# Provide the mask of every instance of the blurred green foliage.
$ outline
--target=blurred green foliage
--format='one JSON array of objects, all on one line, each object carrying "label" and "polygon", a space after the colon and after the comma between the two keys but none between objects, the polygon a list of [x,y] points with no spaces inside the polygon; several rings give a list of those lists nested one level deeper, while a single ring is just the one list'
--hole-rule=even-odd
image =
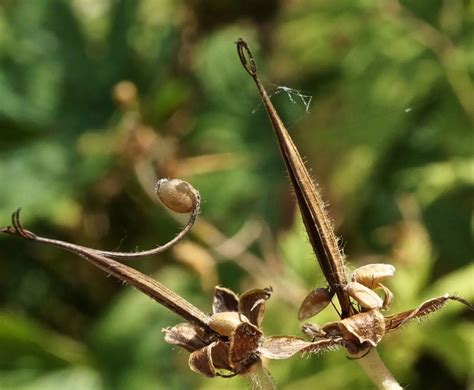
[{"label": "blurred green foliage", "polygon": [[[474,300],[472,209],[474,186],[473,128],[474,10],[472,3],[455,0],[423,1],[282,1],[60,0],[1,1],[0,5],[0,225],[8,225],[10,213],[21,205],[26,226],[37,233],[103,249],[149,247],[174,237],[181,223],[155,205],[150,192],[156,177],[175,176],[192,182],[204,199],[200,223],[189,238],[190,247],[132,263],[209,312],[213,285],[221,284],[241,292],[248,287],[274,283],[275,295],[269,302],[263,326],[266,334],[300,334],[296,317],[298,301],[311,288],[324,285],[298,216],[270,128],[251,82],[239,63],[233,42],[242,35],[254,50],[262,75],[325,196],[349,257],[349,269],[374,260],[391,262],[398,270],[390,285],[395,293],[394,312],[416,307],[424,299],[450,291]],[[177,317],[139,293],[116,282],[73,255],[8,237],[0,237],[0,389],[46,389],[245,388],[240,378],[207,380],[187,369],[187,353],[165,344],[161,329],[179,322]],[[468,388],[473,385],[473,326],[464,308],[453,303],[420,325],[411,325],[384,340],[378,349],[400,383],[414,389]],[[268,362],[268,366],[282,388],[366,389],[371,387],[363,372],[340,351],[304,359]],[[296,94],[292,100],[278,86],[286,85],[313,97],[308,113]],[[251,236],[242,251],[223,250],[235,233],[233,240]],[[336,319],[329,309],[315,319],[321,323]]]}]

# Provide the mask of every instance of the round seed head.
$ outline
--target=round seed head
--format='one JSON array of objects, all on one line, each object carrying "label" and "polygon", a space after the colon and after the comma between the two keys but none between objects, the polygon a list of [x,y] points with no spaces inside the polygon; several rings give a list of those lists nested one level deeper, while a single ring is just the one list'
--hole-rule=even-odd
[{"label": "round seed head", "polygon": [[198,191],[188,183],[179,179],[162,179],[157,182],[155,189],[155,193],[162,203],[168,208],[178,213],[190,213],[195,209],[198,203],[199,195]]}]

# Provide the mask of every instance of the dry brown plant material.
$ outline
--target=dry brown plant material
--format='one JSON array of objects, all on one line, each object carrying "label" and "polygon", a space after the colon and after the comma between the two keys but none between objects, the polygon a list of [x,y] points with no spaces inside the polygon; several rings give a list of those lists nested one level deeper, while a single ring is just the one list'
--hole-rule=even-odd
[{"label": "dry brown plant material", "polygon": [[[303,301],[298,314],[300,320],[309,319],[326,308],[336,295],[338,302],[340,320],[322,325],[302,324],[302,331],[313,339],[309,341],[295,336],[265,336],[261,328],[266,302],[271,296],[272,288],[252,289],[239,296],[225,287],[216,287],[212,304],[212,314],[208,315],[162,284],[114,259],[132,259],[157,254],[176,245],[192,228],[200,209],[200,194],[190,184],[178,179],[162,179],[156,183],[155,191],[162,204],[177,213],[190,213],[189,221],[176,237],[163,245],[141,252],[116,252],[94,249],[58,240],[43,237],[23,228],[20,222],[20,208],[12,214],[12,225],[0,228],[0,232],[60,248],[75,253],[107,273],[134,287],[183,318],[186,322],[164,329],[165,339],[170,344],[181,346],[190,352],[189,365],[192,370],[208,377],[241,375],[248,378],[253,389],[274,389],[273,379],[262,365],[262,357],[273,359],[287,359],[299,353],[312,353],[344,347],[352,358],[356,359],[376,385],[381,388],[393,389],[401,388],[383,364],[374,349],[387,333],[399,329],[409,321],[425,316],[439,309],[450,300],[456,300],[474,309],[470,303],[459,297],[448,294],[427,300],[414,309],[386,316],[381,311],[389,309],[394,294],[381,281],[394,275],[395,269],[391,264],[369,264],[357,269],[348,277],[344,261],[345,257],[341,250],[320,194],[315,187],[298,151],[277,113],[257,75],[257,67],[246,42],[239,38],[237,45],[237,51],[243,66],[255,82],[275,133],[296,197],[311,244],[328,285],[312,290]],[[385,297],[380,297],[374,290],[380,290]]]}]

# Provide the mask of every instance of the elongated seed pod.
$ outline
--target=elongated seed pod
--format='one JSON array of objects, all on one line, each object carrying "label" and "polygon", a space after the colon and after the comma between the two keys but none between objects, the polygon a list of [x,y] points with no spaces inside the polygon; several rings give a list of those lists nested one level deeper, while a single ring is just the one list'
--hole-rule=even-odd
[{"label": "elongated seed pod", "polygon": [[190,213],[196,208],[199,198],[199,194],[197,190],[187,182],[179,179],[162,179],[157,182],[155,189],[155,193],[162,203],[168,208],[178,213]]}]

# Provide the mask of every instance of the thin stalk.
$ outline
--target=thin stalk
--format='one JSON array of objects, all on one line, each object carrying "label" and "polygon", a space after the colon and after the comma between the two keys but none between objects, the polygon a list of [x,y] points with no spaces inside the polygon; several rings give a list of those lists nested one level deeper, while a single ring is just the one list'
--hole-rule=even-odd
[{"label": "thin stalk", "polygon": [[372,348],[369,353],[364,356],[360,358],[355,359],[358,364],[359,364],[366,374],[372,381],[376,385],[378,389],[387,390],[401,390],[403,389],[384,364],[375,348]]},{"label": "thin stalk", "polygon": [[255,363],[244,373],[241,376],[245,378],[249,382],[250,389],[255,390],[276,390],[277,388],[272,376],[269,372],[263,365],[261,359]]}]

